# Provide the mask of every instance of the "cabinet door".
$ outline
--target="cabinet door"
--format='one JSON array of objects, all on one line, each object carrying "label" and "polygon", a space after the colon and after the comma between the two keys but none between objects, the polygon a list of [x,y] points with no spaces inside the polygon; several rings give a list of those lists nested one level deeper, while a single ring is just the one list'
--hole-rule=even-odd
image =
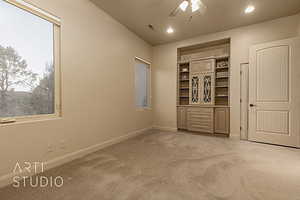
[{"label": "cabinet door", "polygon": [[187,115],[186,108],[184,107],[178,107],[177,110],[177,125],[178,129],[187,129]]},{"label": "cabinet door", "polygon": [[215,108],[215,133],[229,134],[229,108]]},{"label": "cabinet door", "polygon": [[200,83],[201,100],[201,104],[210,105],[214,105],[215,101],[215,94],[214,90],[215,86],[215,80],[214,73],[209,73],[205,74],[202,74],[201,80]]},{"label": "cabinet door", "polygon": [[214,72],[215,66],[215,60],[213,59],[206,59],[208,60],[204,60],[192,61],[191,64],[191,73],[210,73]]},{"label": "cabinet door", "polygon": [[189,96],[190,100],[190,104],[200,104],[200,85],[201,75],[198,73],[194,74],[191,74],[190,77],[190,92]]}]

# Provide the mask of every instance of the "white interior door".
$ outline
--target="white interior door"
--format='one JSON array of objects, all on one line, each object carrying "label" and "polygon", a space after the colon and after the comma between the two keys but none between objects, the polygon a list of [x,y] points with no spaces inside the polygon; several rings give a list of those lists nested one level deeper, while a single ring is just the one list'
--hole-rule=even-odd
[{"label": "white interior door", "polygon": [[300,52],[300,38],[293,38],[254,46],[250,49],[249,86],[249,140],[253,141],[284,145],[296,147],[299,146],[300,140],[299,124],[300,124],[299,114],[300,106]]},{"label": "white interior door", "polygon": [[240,84],[241,102],[241,111],[240,115],[241,119],[241,131],[240,138],[243,140],[247,140],[248,138],[248,116],[249,98],[249,65],[248,63],[244,63],[240,65],[241,75],[240,82],[242,83]]}]

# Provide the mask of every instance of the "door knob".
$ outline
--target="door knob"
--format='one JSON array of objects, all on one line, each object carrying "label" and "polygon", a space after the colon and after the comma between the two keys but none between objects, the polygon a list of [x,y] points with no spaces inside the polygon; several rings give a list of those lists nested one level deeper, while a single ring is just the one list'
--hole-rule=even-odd
[{"label": "door knob", "polygon": [[254,104],[250,104],[250,107],[254,107],[255,105]]}]

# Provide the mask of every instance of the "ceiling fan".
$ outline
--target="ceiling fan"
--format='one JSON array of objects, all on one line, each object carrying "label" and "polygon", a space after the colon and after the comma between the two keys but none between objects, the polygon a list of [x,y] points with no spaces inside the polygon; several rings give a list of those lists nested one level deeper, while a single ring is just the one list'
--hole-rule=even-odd
[{"label": "ceiling fan", "polygon": [[199,12],[203,14],[206,11],[207,7],[201,0],[183,0],[178,7],[177,7],[171,12],[169,16],[171,17],[175,17],[180,11],[184,12],[189,11],[191,12],[190,20],[191,20],[193,15],[195,12]]}]

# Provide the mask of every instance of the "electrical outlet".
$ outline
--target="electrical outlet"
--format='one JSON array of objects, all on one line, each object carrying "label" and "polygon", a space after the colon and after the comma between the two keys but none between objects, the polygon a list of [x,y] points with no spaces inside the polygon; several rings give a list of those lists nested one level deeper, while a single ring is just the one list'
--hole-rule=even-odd
[{"label": "electrical outlet", "polygon": [[48,143],[47,152],[50,153],[54,152],[54,148],[53,145],[49,144]]},{"label": "electrical outlet", "polygon": [[60,148],[62,149],[66,149],[66,141],[65,140],[61,140],[60,143]]}]

